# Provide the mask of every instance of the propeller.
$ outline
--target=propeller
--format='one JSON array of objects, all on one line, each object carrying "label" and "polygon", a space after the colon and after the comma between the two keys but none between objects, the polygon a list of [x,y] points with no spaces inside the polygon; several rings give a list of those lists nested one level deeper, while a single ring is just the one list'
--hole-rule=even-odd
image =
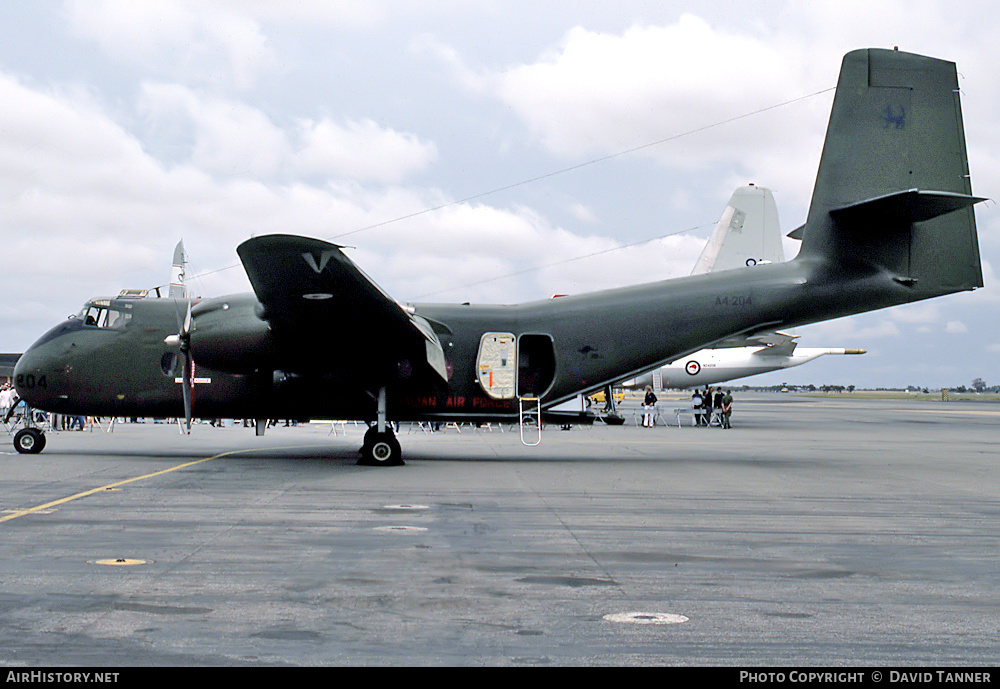
[{"label": "propeller", "polygon": [[164,340],[166,344],[179,347],[180,352],[183,357],[182,378],[182,397],[184,405],[185,419],[187,432],[189,435],[192,423],[192,413],[194,390],[194,364],[190,349],[191,340],[192,310],[192,301],[188,299],[186,313],[182,324],[179,312],[177,313],[179,332],[174,335],[167,336]]}]

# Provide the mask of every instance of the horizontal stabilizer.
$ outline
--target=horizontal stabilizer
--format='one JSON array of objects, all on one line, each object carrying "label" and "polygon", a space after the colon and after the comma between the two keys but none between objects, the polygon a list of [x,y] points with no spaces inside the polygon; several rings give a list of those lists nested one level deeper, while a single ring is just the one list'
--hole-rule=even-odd
[{"label": "horizontal stabilizer", "polygon": [[986,199],[965,194],[941,191],[924,191],[916,189],[912,189],[880,196],[830,210],[830,215],[837,221],[847,221],[853,224],[869,221],[897,223],[907,225],[917,222],[923,222],[945,214],[971,206]]},{"label": "horizontal stabilizer", "polygon": [[760,349],[755,351],[755,354],[766,356],[792,356],[798,343],[793,341],[783,344],[767,345]]}]

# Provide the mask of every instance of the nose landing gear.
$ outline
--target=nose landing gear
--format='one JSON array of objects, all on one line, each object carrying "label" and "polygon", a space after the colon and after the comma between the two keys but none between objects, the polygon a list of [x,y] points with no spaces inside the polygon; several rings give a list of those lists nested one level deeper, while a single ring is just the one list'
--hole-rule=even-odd
[{"label": "nose landing gear", "polygon": [[[45,419],[44,413],[34,410],[22,401],[13,405],[0,420],[3,424],[3,428],[9,433],[13,433],[13,444],[18,453],[25,454],[36,454],[41,452],[45,446],[46,442],[44,431],[34,425],[36,421],[35,414],[39,414],[40,418],[39,423],[44,423]],[[14,433],[13,429],[22,424],[24,427]]]},{"label": "nose landing gear", "polygon": [[15,449],[22,454],[36,454],[41,452],[45,446],[46,440],[44,432],[37,428],[31,427],[20,429],[15,433],[13,441]]}]

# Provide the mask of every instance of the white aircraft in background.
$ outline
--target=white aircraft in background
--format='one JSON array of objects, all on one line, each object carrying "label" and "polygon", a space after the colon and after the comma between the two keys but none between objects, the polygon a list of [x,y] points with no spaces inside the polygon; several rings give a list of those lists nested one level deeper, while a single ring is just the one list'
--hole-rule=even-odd
[{"label": "white aircraft in background", "polygon": [[[800,365],[825,355],[847,355],[864,354],[866,350],[839,348],[806,348],[797,346],[798,336],[776,332],[719,342],[712,348],[701,350],[654,371],[623,383],[628,388],[651,386],[656,389],[700,387]],[[692,275],[784,261],[776,204],[770,190],[752,184],[735,189],[724,212],[695,265]]]}]

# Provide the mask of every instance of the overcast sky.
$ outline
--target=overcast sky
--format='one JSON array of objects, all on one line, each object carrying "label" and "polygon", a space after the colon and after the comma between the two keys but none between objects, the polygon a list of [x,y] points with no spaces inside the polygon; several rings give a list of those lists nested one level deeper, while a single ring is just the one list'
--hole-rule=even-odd
[{"label": "overcast sky", "polygon": [[[794,2],[468,2],[181,0],[5,1],[0,70],[0,351],[19,352],[90,297],[167,284],[173,246],[184,239],[192,287],[203,297],[250,290],[234,248],[252,235],[291,232],[336,241],[379,284],[400,301],[511,303],[687,275],[734,188],[750,181],[773,190],[786,232],[804,223],[841,58],[855,47],[893,47],[955,61],[959,69],[974,194],[997,199],[1000,145],[1000,13],[993,2],[882,1]],[[833,357],[749,381],[835,383],[863,386],[968,386],[976,376],[1000,384],[1000,294],[993,268],[1000,264],[1000,216],[992,200],[976,208],[986,287],[982,290],[801,328],[802,346],[866,348],[865,357]],[[797,242],[786,240],[786,256],[797,253]]]}]

